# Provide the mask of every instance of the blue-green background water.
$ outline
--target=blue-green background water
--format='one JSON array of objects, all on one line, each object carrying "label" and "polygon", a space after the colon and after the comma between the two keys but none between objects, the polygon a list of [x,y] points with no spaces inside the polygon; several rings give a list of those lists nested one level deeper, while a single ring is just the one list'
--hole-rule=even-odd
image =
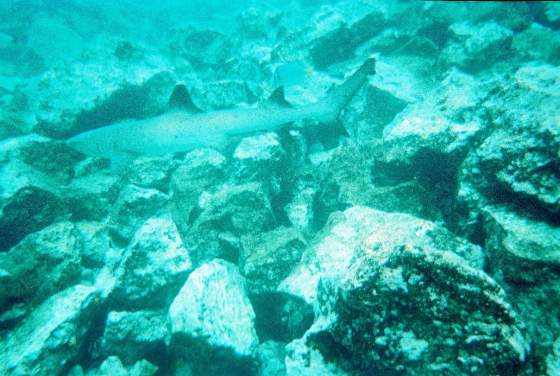
[{"label": "blue-green background water", "polygon": [[[560,375],[560,6],[555,2],[458,2],[345,0],[237,1],[25,1],[0,2],[0,375],[263,375]],[[280,114],[291,121],[273,127]]]}]

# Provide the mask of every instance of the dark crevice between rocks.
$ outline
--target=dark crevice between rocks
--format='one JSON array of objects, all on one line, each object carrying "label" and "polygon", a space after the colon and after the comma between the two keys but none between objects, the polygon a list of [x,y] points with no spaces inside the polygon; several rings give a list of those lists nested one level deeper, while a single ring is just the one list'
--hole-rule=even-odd
[{"label": "dark crevice between rocks", "polygon": [[120,235],[116,229],[112,227],[109,228],[109,233],[111,244],[116,248],[124,248],[128,246],[131,240],[127,238]]},{"label": "dark crevice between rocks", "polygon": [[442,213],[443,217],[446,222],[452,217],[454,205],[454,200],[458,187],[457,175],[458,167],[463,158],[450,156],[445,154],[424,149],[417,154],[413,168],[416,172],[419,182],[430,194],[431,201],[438,210]]},{"label": "dark crevice between rocks", "polygon": [[331,31],[314,42],[309,52],[314,65],[318,69],[323,70],[336,63],[344,61],[352,58],[357,48],[362,44],[373,37],[382,30],[386,26],[387,21],[382,13],[372,12],[350,26],[343,24],[337,29]]},{"label": "dark crevice between rocks", "polygon": [[412,163],[407,165],[390,163],[386,163],[379,161],[375,162],[371,169],[371,183],[378,187],[394,186],[398,184],[416,179],[421,187],[425,189],[428,194],[429,203],[438,211],[441,213],[446,223],[452,221],[455,204],[454,198],[458,188],[457,175],[458,168],[464,156],[450,156],[446,154],[427,149],[421,149],[412,159]]},{"label": "dark crevice between rocks", "polygon": [[339,189],[338,185],[332,185],[332,186],[318,192],[314,196],[312,206],[314,215],[312,224],[312,228],[314,232],[321,230],[326,224],[330,215],[334,212],[338,211],[342,211],[350,207],[350,205],[338,201]]},{"label": "dark crevice between rocks", "polygon": [[[2,331],[13,330],[21,320],[23,320],[26,316],[30,307],[28,303],[30,298],[31,297],[8,297],[5,302],[0,308],[0,314],[2,317],[0,321],[0,339]],[[10,310],[16,314],[7,314]],[[17,314],[15,310],[19,310],[22,314]]]},{"label": "dark crevice between rocks", "polygon": [[[240,356],[230,349],[218,346],[211,346],[206,343],[204,339],[193,338],[185,335],[175,335],[172,340],[170,346],[171,350],[171,362],[177,364],[186,361],[192,368],[192,375],[195,376],[258,376],[258,364],[251,358]],[[175,374],[176,370],[176,366],[171,366],[169,374]]]},{"label": "dark crevice between rocks", "polygon": [[142,358],[148,361],[159,368],[158,369],[154,376],[162,376],[171,374],[172,367],[172,363],[170,354],[164,342],[159,341],[152,349],[143,354]]},{"label": "dark crevice between rocks", "polygon": [[223,251],[218,255],[216,257],[237,265],[239,261],[240,253],[240,246],[237,238],[236,237],[234,242],[230,239],[219,239],[220,249]]},{"label": "dark crevice between rocks", "polygon": [[314,314],[312,306],[307,303],[301,298],[284,293],[274,292],[251,295],[250,299],[256,315],[255,326],[260,342],[271,340],[288,343],[295,339],[302,337],[312,324],[314,320]]},{"label": "dark crevice between rocks", "polygon": [[284,210],[286,206],[290,203],[293,198],[292,189],[284,189],[276,194],[270,194],[270,201],[272,212],[276,222],[276,226],[291,226],[291,223],[285,210]]},{"label": "dark crevice between rocks", "polygon": [[375,161],[371,167],[371,181],[374,186],[383,187],[394,186],[413,179],[415,175],[415,171],[412,166],[391,164],[380,161]]},{"label": "dark crevice between rocks", "polygon": [[96,368],[101,364],[103,360],[100,353],[100,341],[105,329],[108,312],[108,305],[106,302],[98,307],[98,310],[89,322],[90,325],[80,346],[76,360],[73,362],[69,362],[65,369],[66,370],[60,374],[67,374],[74,365],[79,365],[84,369]]},{"label": "dark crevice between rocks", "polygon": [[533,197],[527,196],[513,191],[506,185],[498,181],[494,181],[494,184],[490,184],[481,191],[490,201],[491,204],[502,205],[508,205],[519,211],[524,216],[536,221],[546,222],[553,226],[560,226],[560,213],[552,212],[549,207]]},{"label": "dark crevice between rocks", "polygon": [[420,28],[416,34],[427,38],[433,42],[438,48],[443,49],[447,43],[452,33],[449,30],[449,24],[445,22],[439,21],[436,20],[430,24]]}]

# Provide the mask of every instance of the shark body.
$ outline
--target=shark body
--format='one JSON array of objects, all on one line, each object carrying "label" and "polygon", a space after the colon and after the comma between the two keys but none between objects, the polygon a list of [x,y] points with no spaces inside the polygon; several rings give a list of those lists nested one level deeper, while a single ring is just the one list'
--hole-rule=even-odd
[{"label": "shark body", "polygon": [[[375,73],[375,60],[372,58],[365,61],[362,66],[343,83],[329,92],[325,99],[314,104],[298,108],[287,107],[281,90],[274,93],[272,98],[277,105],[251,109],[239,109],[225,110],[202,113],[194,107],[185,88],[183,86],[183,105],[161,115],[141,120],[127,120],[81,133],[67,140],[67,144],[78,151],[90,156],[124,160],[130,160],[142,155],[155,155],[187,151],[201,147],[208,147],[220,150],[237,137],[261,132],[274,131],[288,123],[309,119],[324,123],[334,122],[343,108],[367,79],[367,76]],[[176,95],[175,91],[170,100]]]}]

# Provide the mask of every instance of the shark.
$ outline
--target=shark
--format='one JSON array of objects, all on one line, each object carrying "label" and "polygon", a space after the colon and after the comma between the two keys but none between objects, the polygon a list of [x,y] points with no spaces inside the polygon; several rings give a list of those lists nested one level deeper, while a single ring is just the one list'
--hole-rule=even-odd
[{"label": "shark", "polygon": [[369,58],[341,84],[330,89],[322,100],[305,106],[293,107],[286,101],[282,86],[275,90],[265,104],[255,108],[241,108],[203,112],[193,102],[185,85],[180,83],[174,88],[169,101],[169,110],[159,115],[143,119],[128,119],[78,134],[66,140],[68,146],[88,156],[111,159],[112,167],[118,170],[124,167],[137,157],[189,151],[198,148],[211,148],[222,151],[234,140],[250,135],[278,130],[287,124],[305,120],[313,120],[323,124],[333,123],[337,120],[342,110],[371,75],[375,74],[375,58]]}]

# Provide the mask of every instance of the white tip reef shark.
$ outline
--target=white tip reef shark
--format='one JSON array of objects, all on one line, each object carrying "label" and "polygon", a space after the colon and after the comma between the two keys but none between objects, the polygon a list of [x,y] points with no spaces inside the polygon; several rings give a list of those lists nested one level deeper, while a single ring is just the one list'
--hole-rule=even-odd
[{"label": "white tip reef shark", "polygon": [[375,59],[369,58],[344,83],[331,89],[323,100],[300,108],[291,107],[284,98],[283,90],[281,86],[271,95],[267,105],[255,108],[233,109],[208,112],[203,112],[194,105],[185,86],[181,84],[176,86],[170,98],[170,110],[160,115],[144,119],[134,119],[126,120],[81,133],[67,140],[69,146],[89,156],[105,158],[111,158],[113,167],[117,168],[142,155],[155,155],[187,151],[197,148],[207,147],[222,150],[233,140],[246,135],[277,130],[288,123],[304,120],[315,120],[321,123],[331,123],[337,119],[341,111],[367,79],[368,75],[375,74]]}]

